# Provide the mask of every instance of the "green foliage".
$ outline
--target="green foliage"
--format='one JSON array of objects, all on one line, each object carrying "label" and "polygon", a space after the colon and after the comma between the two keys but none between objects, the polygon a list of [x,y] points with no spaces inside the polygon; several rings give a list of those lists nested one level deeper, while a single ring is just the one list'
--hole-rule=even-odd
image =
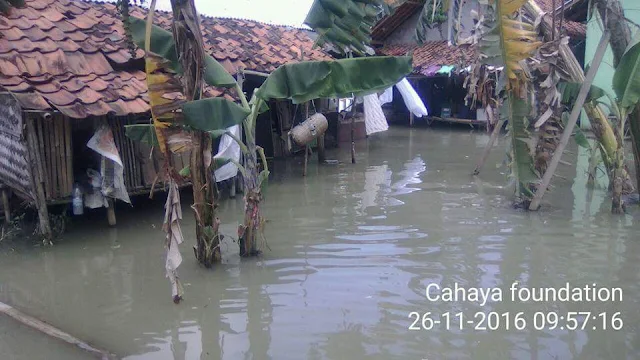
[{"label": "green foliage", "polygon": [[22,0],[0,0],[0,13],[5,14],[9,14],[11,10],[12,7],[17,8],[23,7],[26,1]]},{"label": "green foliage", "polygon": [[636,106],[640,100],[640,33],[630,44],[620,61],[615,71],[613,79],[613,88],[617,96],[621,108],[628,113],[628,110]]},{"label": "green foliage", "polygon": [[149,124],[138,124],[134,125],[125,125],[125,135],[130,139],[135,142],[140,142],[145,143],[151,146],[159,146],[157,136],[155,131],[153,125]]},{"label": "green foliage", "polygon": [[314,0],[310,10],[307,15],[305,23],[320,35],[318,42],[321,46],[324,42],[329,42],[337,46],[345,54],[349,49],[362,56],[366,51],[365,45],[370,45],[371,39],[371,30],[377,21],[376,17],[380,9],[388,13],[389,9],[383,0]]},{"label": "green foliage", "polygon": [[331,61],[315,61],[287,64],[280,67],[270,75],[257,92],[256,96],[264,100],[277,99],[291,99],[294,103],[299,104],[316,98],[326,98],[349,97],[353,95],[362,96],[383,90],[395,84],[412,71],[412,57],[376,57],[354,58]]},{"label": "green foliage", "polygon": [[225,129],[232,126],[240,123],[249,115],[250,111],[232,102],[222,98],[208,98],[186,103],[182,107],[182,112],[184,116],[184,123],[194,129],[205,131],[213,131]]},{"label": "green foliage", "polygon": [[435,26],[446,22],[448,19],[447,13],[449,0],[427,0],[423,7],[420,18],[416,27],[416,38],[418,43],[421,44],[426,42],[427,32]]},{"label": "green foliage", "polygon": [[[582,84],[577,83],[563,82],[558,83],[558,90],[561,94],[562,102],[564,105],[572,107],[576,100]],[[602,88],[592,85],[587,96],[585,103],[595,101],[601,98],[607,94]]]},{"label": "green foliage", "polygon": [[[172,69],[178,73],[182,73],[182,69],[179,62],[172,33],[157,26],[153,25],[152,29],[150,49],[154,53],[169,61]],[[205,81],[208,85],[229,88],[236,86],[236,80],[226,71],[222,65],[209,55],[205,55],[205,71],[203,77]],[[130,27],[133,40],[140,48],[145,49],[146,21],[135,17],[130,17]]]}]

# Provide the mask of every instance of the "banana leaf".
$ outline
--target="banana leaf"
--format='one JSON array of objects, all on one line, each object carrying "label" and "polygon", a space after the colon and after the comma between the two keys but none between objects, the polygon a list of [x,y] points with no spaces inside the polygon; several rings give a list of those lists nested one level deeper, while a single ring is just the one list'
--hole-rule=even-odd
[{"label": "banana leaf", "polygon": [[315,61],[287,64],[280,67],[273,72],[256,92],[256,96],[266,101],[272,99],[290,99],[297,104],[320,98],[333,98],[357,96],[362,96],[383,90],[397,83],[412,71],[412,56],[402,57],[373,57],[355,58],[332,61]]},{"label": "banana leaf", "polygon": [[314,0],[305,20],[305,24],[310,27],[319,34],[319,42],[330,42],[335,45],[344,53],[348,48],[359,54],[363,54],[367,51],[365,46],[370,45],[371,41],[370,35],[372,26],[377,22],[377,16],[381,8],[386,14],[390,13],[390,8],[383,0]]},{"label": "banana leaf", "polygon": [[613,88],[623,109],[630,109],[636,106],[640,100],[640,34],[633,39],[620,61],[615,71],[613,79]]},{"label": "banana leaf", "polygon": [[[150,51],[169,61],[171,70],[181,74],[182,70],[175,47],[175,43],[172,33],[153,24],[151,34]],[[204,80],[208,85],[229,88],[236,86],[236,80],[226,71],[222,65],[209,55],[205,55],[205,67]],[[130,29],[133,41],[143,50],[145,47],[146,21],[135,17],[130,17]]]},{"label": "banana leaf", "polygon": [[10,11],[12,7],[18,8],[24,6],[25,2],[24,0],[0,0],[0,13],[5,14],[9,14]]},{"label": "banana leaf", "polygon": [[232,102],[222,98],[208,98],[200,100],[185,103],[182,107],[182,112],[184,116],[184,123],[189,126],[195,129],[205,131],[212,131],[224,129],[240,123],[250,114],[250,110],[244,108]]},{"label": "banana leaf", "polygon": [[[581,84],[578,83],[562,82],[558,84],[558,90],[561,94],[563,104],[568,106],[572,106],[574,104],[581,87]],[[597,86],[592,85],[587,96],[585,103],[588,103],[599,99],[606,95],[605,91],[601,88]]]}]

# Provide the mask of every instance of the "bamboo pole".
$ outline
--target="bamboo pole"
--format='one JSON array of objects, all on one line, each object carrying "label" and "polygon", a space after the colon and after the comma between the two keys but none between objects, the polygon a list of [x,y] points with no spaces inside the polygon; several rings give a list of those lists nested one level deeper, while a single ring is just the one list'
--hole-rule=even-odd
[{"label": "bamboo pole", "polygon": [[73,174],[73,165],[72,144],[72,140],[71,121],[69,117],[64,117],[64,129],[65,145],[66,167],[67,165],[66,172],[67,170],[68,187],[66,190],[66,194],[72,194],[73,190],[74,177]]},{"label": "bamboo pole", "polygon": [[60,198],[66,195],[67,182],[66,177],[66,163],[64,155],[64,148],[65,150],[63,135],[63,128],[64,126],[63,121],[55,121],[54,125],[56,141],[56,165],[57,163],[56,173],[60,180],[59,181],[60,184],[59,189]]},{"label": "bamboo pole", "polygon": [[[35,128],[37,132],[39,148],[40,158],[42,159],[46,159],[45,155],[47,146],[45,141],[44,130],[44,122],[39,122],[35,124]],[[52,191],[51,178],[48,173],[48,169],[46,166],[43,170],[44,172],[43,176],[44,180],[45,193],[46,198],[49,198]]]},{"label": "bamboo pole", "polygon": [[28,315],[7,304],[0,302],[0,313],[10,317],[22,324],[30,327],[44,334],[61,341],[79,348],[98,357],[103,360],[107,360],[116,359],[115,355],[103,350],[96,348],[85,342],[69,334],[42,321]]},{"label": "bamboo pole", "polygon": [[42,133],[44,140],[45,145],[43,151],[44,156],[41,159],[44,165],[42,169],[43,178],[45,179],[47,188],[46,197],[48,199],[54,198],[54,189],[55,185],[51,170],[51,163],[49,155],[51,147],[51,143],[49,135],[50,132],[48,128],[46,120],[42,119],[44,120],[38,122],[39,126],[37,125]]},{"label": "bamboo pole", "polygon": [[58,199],[59,195],[59,181],[56,170],[55,144],[55,128],[52,120],[44,120],[46,124],[47,128],[47,132],[44,134],[49,136],[50,146],[45,150],[48,150],[48,157],[45,161],[49,166],[52,183],[52,190],[51,199]]},{"label": "bamboo pole", "polygon": [[52,240],[53,236],[50,224],[49,217],[43,184],[42,172],[44,168],[43,163],[38,150],[37,142],[34,123],[34,119],[30,116],[26,114],[28,153],[31,161],[31,176],[35,194],[34,197],[35,205],[38,211],[40,232],[44,239],[43,242],[46,244],[52,244]]},{"label": "bamboo pole", "polygon": [[355,149],[355,125],[356,107],[356,103],[357,97],[354,96],[352,106],[351,129],[351,156],[352,164],[356,164],[356,157],[355,159],[356,154]]},{"label": "bamboo pole", "polygon": [[589,91],[607,48],[611,35],[609,31],[605,30],[597,47],[595,55],[588,72],[585,80],[582,85],[562,136],[559,146],[555,151],[548,167],[543,177],[541,186],[537,190],[530,205],[529,210],[535,211],[539,209],[541,201],[548,187],[558,165],[561,157],[568,143],[587,97]]},{"label": "bamboo pole", "polygon": [[503,119],[499,119],[491,134],[490,139],[488,143],[484,149],[482,155],[479,159],[475,169],[472,175],[478,175],[480,172],[486,161],[503,126],[506,120]]},{"label": "bamboo pole", "polygon": [[[309,152],[309,145],[305,143],[304,148],[304,160],[303,177],[306,177],[307,173],[308,162]],[[305,120],[309,118],[309,103],[308,100],[305,104]]]}]

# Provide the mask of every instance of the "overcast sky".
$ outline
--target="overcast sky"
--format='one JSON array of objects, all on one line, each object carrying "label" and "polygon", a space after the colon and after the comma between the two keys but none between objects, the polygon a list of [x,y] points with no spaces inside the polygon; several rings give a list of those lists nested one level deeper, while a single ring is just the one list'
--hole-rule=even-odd
[{"label": "overcast sky", "polygon": [[[284,25],[301,26],[311,5],[314,0],[195,0],[196,7],[199,13],[210,16],[219,17],[230,17],[252,19],[265,22]],[[157,5],[157,9],[170,10],[170,0],[158,0]],[[149,0],[144,3],[149,5]]]}]

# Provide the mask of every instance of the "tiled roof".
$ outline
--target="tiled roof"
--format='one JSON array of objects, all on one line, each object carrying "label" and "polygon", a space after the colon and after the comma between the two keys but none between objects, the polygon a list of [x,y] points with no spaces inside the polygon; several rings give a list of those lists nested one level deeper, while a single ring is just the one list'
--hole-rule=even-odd
[{"label": "tiled roof", "polygon": [[[143,62],[133,62],[126,45],[123,26],[116,13],[115,5],[108,3],[85,2],[77,0],[26,0],[26,7],[12,9],[9,15],[0,15],[0,88],[12,92],[25,109],[44,110],[56,109],[73,118],[83,118],[93,115],[105,115],[109,113],[120,115],[145,113],[149,110]],[[310,50],[314,41],[302,30],[267,25],[247,20],[202,18],[206,50],[229,70],[234,72],[238,66],[257,71],[270,72],[282,64],[299,59],[301,47],[305,49],[305,59],[316,60],[330,58],[319,50]],[[158,12],[158,25],[170,27],[170,14]],[[138,49],[135,54],[136,59],[143,57],[143,51]],[[142,9],[133,9],[132,15],[142,15]]]},{"label": "tiled roof", "polygon": [[453,65],[465,67],[471,64],[474,60],[475,56],[475,52],[473,47],[468,45],[451,46],[445,41],[440,41],[436,42],[427,42],[420,46],[413,44],[399,44],[389,45],[377,50],[380,55],[395,56],[401,56],[413,51],[413,60],[414,72],[426,75],[431,72],[430,68],[442,66],[448,66]]}]

